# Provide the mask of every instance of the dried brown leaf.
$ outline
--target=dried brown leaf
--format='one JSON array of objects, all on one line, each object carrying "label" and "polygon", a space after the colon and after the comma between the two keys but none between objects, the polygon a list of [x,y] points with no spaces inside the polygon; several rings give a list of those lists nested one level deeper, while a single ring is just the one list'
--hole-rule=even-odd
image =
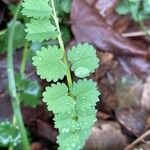
[{"label": "dried brown leaf", "polygon": [[124,38],[116,32],[112,30],[110,26],[108,26],[100,16],[96,10],[91,7],[83,0],[73,0],[72,7],[71,16],[72,30],[75,36],[77,42],[88,42],[93,44],[103,51],[111,52],[119,54],[123,54],[136,55],[140,56],[147,57],[147,52],[143,50],[142,50],[128,40]]},{"label": "dried brown leaf", "polygon": [[136,77],[127,75],[125,76],[123,76],[119,78],[116,84],[116,92],[118,104],[118,109],[129,108],[139,106],[140,100],[142,94],[143,84],[141,80]]},{"label": "dried brown leaf", "polygon": [[92,129],[92,133],[86,143],[85,150],[111,150],[109,149],[118,150],[122,150],[126,145],[126,140],[125,136],[121,133],[121,129],[120,125],[116,122],[106,121],[108,122],[98,121]]},{"label": "dried brown leaf", "polygon": [[129,131],[131,134],[136,135],[141,135],[143,133],[146,126],[147,116],[147,112],[146,114],[145,110],[144,110],[139,107],[135,107],[137,108],[127,109],[116,111],[116,116],[119,123],[126,128],[128,132]]}]

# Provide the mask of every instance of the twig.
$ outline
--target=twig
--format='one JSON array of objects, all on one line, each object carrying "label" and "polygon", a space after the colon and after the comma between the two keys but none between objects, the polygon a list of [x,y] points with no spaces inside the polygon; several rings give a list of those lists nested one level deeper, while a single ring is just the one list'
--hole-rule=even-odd
[{"label": "twig", "polygon": [[132,32],[127,33],[123,33],[122,36],[126,38],[131,37],[145,36],[148,34],[150,34],[150,30],[146,32],[142,31]]},{"label": "twig", "polygon": [[129,150],[141,141],[143,141],[143,139],[149,135],[150,135],[150,130],[147,131],[138,138],[132,143],[123,150]]}]

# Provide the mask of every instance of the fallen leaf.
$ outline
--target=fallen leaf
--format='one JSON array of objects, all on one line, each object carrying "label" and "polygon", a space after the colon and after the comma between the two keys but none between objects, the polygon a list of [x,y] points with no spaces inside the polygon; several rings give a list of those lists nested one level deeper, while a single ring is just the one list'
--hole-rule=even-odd
[{"label": "fallen leaf", "polygon": [[35,142],[31,144],[31,150],[43,150],[43,145],[39,142]]},{"label": "fallen leaf", "polygon": [[125,136],[121,133],[121,129],[120,125],[116,122],[108,121],[107,122],[103,121],[97,121],[93,128],[92,127],[92,132],[89,138],[86,143],[85,148],[85,150],[111,150],[109,149],[118,150],[123,150],[121,149],[125,148],[127,142]]},{"label": "fallen leaf", "polygon": [[97,10],[99,10],[99,14],[104,18],[106,18],[111,15],[111,17],[114,12],[114,9],[116,6],[118,2],[118,0],[97,0],[96,5],[95,3],[95,8],[96,6]]},{"label": "fallen leaf", "polygon": [[134,56],[138,56],[147,57],[148,52],[142,50],[131,42],[130,40],[124,38],[119,34],[111,29],[111,27],[106,24],[96,10],[91,7],[83,0],[73,0],[72,6],[71,17],[71,22],[72,26],[71,27],[76,39],[76,42],[88,42],[93,44],[97,47],[102,51],[115,53],[118,54],[126,54]]},{"label": "fallen leaf", "polygon": [[141,80],[134,76],[125,75],[121,77],[120,77],[116,83],[116,91],[115,89],[117,97],[118,105],[117,109],[130,108],[134,107],[139,106],[140,102],[140,99],[142,95],[143,87],[142,89],[143,85],[143,84]]},{"label": "fallen leaf", "polygon": [[54,129],[54,127],[46,122],[43,121],[39,119],[37,121],[37,131],[36,131],[38,136],[42,137],[50,141],[50,142],[54,142],[52,143],[56,142],[56,140],[57,134],[58,134],[56,129]]},{"label": "fallen leaf", "polygon": [[141,107],[136,107],[136,108],[120,110],[116,111],[116,117],[119,123],[131,134],[135,136],[137,135],[141,135],[144,131],[145,127],[146,127],[147,115],[146,111],[140,108]]}]

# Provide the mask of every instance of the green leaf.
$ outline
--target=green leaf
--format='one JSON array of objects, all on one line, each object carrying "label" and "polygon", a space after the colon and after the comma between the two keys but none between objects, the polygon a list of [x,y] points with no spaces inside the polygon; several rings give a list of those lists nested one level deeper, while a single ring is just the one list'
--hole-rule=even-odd
[{"label": "green leaf", "polygon": [[69,96],[68,95],[68,89],[66,85],[64,84],[60,84],[59,82],[55,85],[56,84],[52,84],[52,86],[46,88],[46,92],[43,93],[43,97],[44,97],[43,101],[47,103],[48,107],[49,112],[50,111],[53,111],[55,113],[59,113],[72,112],[70,111],[74,109],[75,102],[73,98]]},{"label": "green leaf", "polygon": [[24,15],[28,17],[39,18],[43,19],[44,18],[49,18],[51,14],[51,8],[48,4],[49,0],[25,0],[22,4],[23,8],[22,12],[23,14]]},{"label": "green leaf", "polygon": [[67,133],[61,134],[57,137],[57,140],[58,138],[57,143],[59,143],[59,148],[57,149],[62,150],[81,150],[83,147],[85,143],[85,141],[88,137],[90,135],[90,131],[86,130],[84,131],[79,130],[79,131],[74,132],[76,133],[69,133],[71,132]]},{"label": "green leaf", "polygon": [[39,98],[40,94],[40,87],[37,81],[33,81],[29,80],[25,82],[27,82],[26,84],[28,85],[25,85],[23,92],[20,93],[20,98],[22,103],[23,102],[24,105],[27,106],[35,107],[39,104],[40,100],[39,102],[40,96]]},{"label": "green leaf", "polygon": [[122,0],[119,4],[116,9],[116,12],[121,15],[125,15],[129,13],[130,11],[129,6],[129,2],[126,0]]},{"label": "green leaf", "polygon": [[[8,6],[8,8],[12,16],[14,16],[16,12],[17,8],[17,5],[13,4],[10,3]],[[21,12],[22,8],[21,6],[21,10],[20,8],[17,19],[23,19],[23,21],[25,16],[23,16]]]},{"label": "green leaf", "polygon": [[68,112],[55,114],[54,120],[55,122],[55,127],[58,128],[61,133],[74,132],[76,130],[77,126],[77,121],[74,119],[72,119],[76,116],[75,111],[71,110],[73,111]]},{"label": "green leaf", "polygon": [[40,49],[42,48],[42,43],[38,42],[33,42],[32,44],[31,42],[30,49],[34,52],[35,52]]},{"label": "green leaf", "polygon": [[21,142],[21,135],[20,135],[18,127],[14,125],[7,121],[3,122],[1,122],[0,125],[0,145],[2,146],[6,146],[11,145],[15,146]]},{"label": "green leaf", "polygon": [[140,10],[139,12],[140,5],[140,1],[138,0],[139,1],[130,2],[130,6],[129,4],[130,8],[129,6],[130,12],[134,21],[139,22],[140,17],[139,19]]},{"label": "green leaf", "polygon": [[[24,46],[26,33],[25,32],[25,25],[19,21],[16,21],[15,24],[15,33],[16,33],[13,39],[13,43],[14,49],[19,48]],[[8,25],[8,34],[10,32],[12,24],[12,20]],[[9,35],[10,34],[6,35],[9,36]]]},{"label": "green leaf", "polygon": [[[63,15],[67,13],[69,13],[71,9],[71,6],[72,0],[55,0],[54,3],[55,1],[55,5],[57,12],[58,10],[58,15],[61,16],[67,17]],[[63,17],[63,19],[64,19],[64,18]]]},{"label": "green leaf", "polygon": [[69,0],[61,0],[61,3],[60,3],[62,11],[67,12],[65,13],[69,13],[71,8],[71,2],[73,1]]},{"label": "green leaf", "polygon": [[144,9],[144,13],[148,15],[150,15],[150,0],[144,0],[143,9]]},{"label": "green leaf", "polygon": [[33,57],[33,65],[36,66],[37,70],[37,74],[43,79],[47,79],[45,80],[49,81],[53,80],[55,82],[59,79],[63,79],[65,75],[67,75],[68,68],[67,68],[66,64],[62,61],[64,54],[64,52],[56,46],[49,46],[46,48],[42,47],[42,49],[41,50],[36,52],[36,56]]},{"label": "green leaf", "polygon": [[[23,25],[20,21],[16,21],[15,24],[15,33],[16,33],[13,39],[13,44],[14,50],[18,48],[19,48],[23,47],[25,40],[25,36],[26,34],[24,30],[25,28],[24,23]],[[10,30],[12,25],[12,21],[10,21],[7,26],[7,28],[8,29],[4,30],[4,33],[0,35],[0,52],[2,52],[2,53],[6,51],[7,50],[8,38]]]},{"label": "green leaf", "polygon": [[4,53],[5,52],[7,48],[7,44],[8,40],[7,35],[8,31],[6,30],[3,31],[5,32],[1,31],[2,32],[4,33],[0,35],[0,53]]},{"label": "green leaf", "polygon": [[[84,146],[85,142],[86,138],[87,139],[91,132],[91,127],[94,123],[95,119],[96,121],[95,114],[91,114],[86,116],[85,115],[81,118],[80,116],[78,119],[78,120],[73,119],[74,116],[70,113],[60,114],[62,113],[60,113],[55,115],[55,127],[58,128],[59,126],[59,134],[58,138],[57,143],[59,143],[59,149],[62,150],[67,149],[76,150],[80,149]],[[97,110],[93,111],[96,112],[96,111]],[[89,112],[91,113],[90,110]],[[72,137],[73,135],[73,139]]]},{"label": "green leaf", "polygon": [[80,110],[80,109],[85,110],[87,108],[92,107],[90,106],[95,106],[97,101],[99,100],[98,96],[100,95],[99,91],[97,90],[96,83],[91,80],[83,79],[85,80],[79,80],[76,84],[74,81],[73,87],[69,90],[71,90],[71,94],[75,96],[76,98],[76,108]]},{"label": "green leaf", "polygon": [[78,77],[83,78],[90,75],[90,70],[84,67],[79,67],[79,68],[75,70],[75,75]]},{"label": "green leaf", "polygon": [[35,80],[35,81],[33,80],[25,79],[20,75],[16,75],[16,79],[15,77],[16,80],[17,90],[19,94],[21,102],[26,106],[36,107],[39,103],[41,90],[39,83]]},{"label": "green leaf", "polygon": [[54,39],[56,38],[58,34],[56,30],[55,26],[52,25],[48,19],[39,19],[37,20],[31,19],[31,22],[26,24],[27,29],[26,27],[25,31],[29,34],[27,34],[26,39],[29,41],[35,42],[37,41],[41,42],[45,40]]},{"label": "green leaf", "polygon": [[63,41],[66,43],[70,41],[71,39],[71,33],[68,26],[63,25],[62,27],[61,25],[61,30]]},{"label": "green leaf", "polygon": [[[60,134],[63,133],[72,132],[76,132],[78,130],[85,130],[89,129],[90,131],[90,129],[96,120],[95,113],[96,115],[96,109],[93,107],[89,107],[89,108],[82,110],[79,108],[75,111],[68,112],[55,114],[55,118],[54,119],[55,123],[55,127],[59,129]],[[75,119],[76,118],[78,119]]]},{"label": "green leaf", "polygon": [[[77,76],[82,78],[88,76],[90,72],[91,73],[93,73],[94,72],[97,67],[98,69],[99,64],[99,60],[96,55],[96,52],[93,46],[86,43],[84,44],[78,44],[76,48],[75,45],[68,53],[68,58],[71,64],[71,68],[73,72],[74,71]],[[83,68],[84,68],[83,73],[80,71],[78,70],[82,68]]]},{"label": "green leaf", "polygon": [[130,14],[133,20],[136,22],[142,21],[149,18],[150,16],[150,10],[149,8],[150,4],[150,0],[122,0],[119,4],[117,8],[116,7],[116,12],[121,15],[123,15]]}]

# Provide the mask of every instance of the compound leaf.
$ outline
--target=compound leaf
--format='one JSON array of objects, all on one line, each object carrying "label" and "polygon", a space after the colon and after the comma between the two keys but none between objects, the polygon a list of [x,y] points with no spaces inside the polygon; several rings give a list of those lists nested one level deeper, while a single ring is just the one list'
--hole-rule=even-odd
[{"label": "compound leaf", "polygon": [[[81,78],[85,78],[83,77],[89,76],[89,74],[94,72],[97,67],[98,69],[99,64],[99,60],[96,55],[96,52],[93,46],[88,44],[89,43],[84,43],[86,44],[78,44],[76,48],[75,45],[68,53],[68,58],[71,64],[71,68],[73,72],[74,71],[76,76],[80,77]],[[82,71],[83,69],[83,73]]]},{"label": "compound leaf", "polygon": [[53,80],[55,82],[59,79],[63,79],[63,78],[67,73],[68,70],[66,64],[62,61],[64,54],[64,52],[56,46],[48,46],[47,48],[43,47],[42,48],[41,50],[36,52],[36,56],[33,57],[33,65],[36,66],[37,70],[37,74],[43,79],[47,79],[45,80],[49,81]]},{"label": "compound leaf", "polygon": [[0,145],[2,146],[6,146],[11,145],[15,146],[21,142],[21,135],[20,135],[18,127],[14,125],[7,121],[3,121],[5,122],[1,122],[0,125]]},{"label": "compound leaf", "polygon": [[58,137],[59,149],[64,150],[62,149],[80,150],[84,145],[85,140],[87,139],[90,134],[91,128],[96,120],[95,113],[96,115],[96,110],[94,107],[96,103],[98,100],[99,93],[96,87],[96,83],[95,83],[91,80],[83,79],[85,80],[80,80],[76,83],[73,83],[73,85],[70,89],[70,94],[75,100],[74,110],[64,112],[56,114],[54,119],[55,123],[55,127],[59,129],[59,131],[60,135]]},{"label": "compound leaf", "polygon": [[22,14],[28,17],[39,18],[49,18],[51,14],[51,8],[48,4],[49,0],[25,0],[22,4],[23,7]]},{"label": "compound leaf", "polygon": [[31,19],[31,22],[26,24],[26,28],[27,27],[25,30],[27,33],[26,39],[29,41],[35,42],[37,41],[41,42],[45,40],[54,39],[56,38],[58,34],[56,30],[55,26],[52,25],[48,19],[42,19],[34,20],[36,19]]},{"label": "compound leaf", "polygon": [[52,86],[46,88],[46,92],[43,93],[43,97],[44,97],[43,101],[47,103],[48,107],[49,112],[50,111],[54,111],[52,112],[57,113],[72,112],[70,111],[73,110],[75,105],[74,106],[75,102],[74,99],[72,97],[68,96],[68,89],[66,85],[64,84],[60,84],[59,82],[55,85],[56,84],[52,84]]}]

